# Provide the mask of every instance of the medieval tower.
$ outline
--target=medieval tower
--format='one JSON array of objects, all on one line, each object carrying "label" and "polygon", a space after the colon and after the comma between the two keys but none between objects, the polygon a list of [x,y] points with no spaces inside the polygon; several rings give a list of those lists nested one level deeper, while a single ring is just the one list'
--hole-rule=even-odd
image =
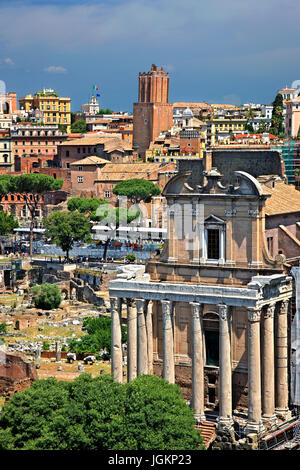
[{"label": "medieval tower", "polygon": [[153,65],[149,72],[139,73],[139,89],[138,102],[134,103],[133,112],[133,146],[140,156],[144,156],[149,146],[150,142],[154,140],[161,132],[169,129],[173,123],[173,108],[172,104],[168,102],[169,86],[169,73],[165,72],[162,67],[159,71],[157,66]]}]

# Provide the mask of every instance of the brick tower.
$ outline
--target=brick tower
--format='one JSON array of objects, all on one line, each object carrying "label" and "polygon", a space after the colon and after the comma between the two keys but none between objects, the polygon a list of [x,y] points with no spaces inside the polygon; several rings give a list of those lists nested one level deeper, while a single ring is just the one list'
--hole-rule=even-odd
[{"label": "brick tower", "polygon": [[169,84],[169,73],[165,72],[162,67],[159,71],[158,66],[152,65],[150,72],[139,73],[139,92],[138,103],[134,103],[133,110],[133,148],[137,151],[140,156],[145,156],[145,152],[149,147],[150,142],[154,140],[161,132],[170,129],[173,123],[173,106],[168,102]]}]

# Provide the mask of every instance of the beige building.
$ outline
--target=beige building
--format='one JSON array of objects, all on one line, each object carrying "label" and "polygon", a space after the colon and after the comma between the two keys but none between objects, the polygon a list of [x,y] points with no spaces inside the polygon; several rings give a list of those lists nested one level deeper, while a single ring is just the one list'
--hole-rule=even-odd
[{"label": "beige building", "polygon": [[299,129],[300,123],[300,96],[299,96],[294,99],[288,100],[286,103],[286,107],[285,126],[286,134],[291,137],[297,137],[300,133]]},{"label": "beige building", "polygon": [[69,133],[71,129],[71,99],[67,97],[59,97],[55,91],[51,89],[42,89],[44,90],[33,95],[29,94],[19,100],[20,109],[29,112],[38,109],[42,112],[42,119],[45,125],[54,124],[67,126],[67,132]]},{"label": "beige building", "polygon": [[273,196],[257,179],[243,171],[235,171],[235,183],[223,186],[221,172],[214,168],[204,173],[204,183],[193,184],[189,173],[179,173],[168,182],[163,192],[167,202],[168,214],[168,239],[161,255],[148,261],[145,274],[138,266],[128,274],[124,272],[109,284],[112,320],[112,375],[118,383],[123,380],[120,324],[122,305],[127,308],[128,335],[127,354],[127,367],[128,381],[142,374],[153,373],[172,383],[179,384],[184,397],[189,400],[197,421],[204,422],[208,411],[217,413],[217,429],[232,429],[240,416],[244,416],[243,434],[259,433],[269,426],[289,417],[288,352],[288,315],[292,294],[292,281],[283,255],[272,256],[268,250],[265,233],[265,202]]}]

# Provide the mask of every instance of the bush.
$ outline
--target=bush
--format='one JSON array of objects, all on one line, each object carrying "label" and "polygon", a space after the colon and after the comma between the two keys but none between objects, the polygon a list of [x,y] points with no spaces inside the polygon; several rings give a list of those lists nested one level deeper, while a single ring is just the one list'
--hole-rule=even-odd
[{"label": "bush", "polygon": [[0,326],[0,335],[3,335],[7,333],[7,327],[6,323],[1,323]]},{"label": "bush", "polygon": [[34,296],[34,303],[36,307],[45,310],[49,310],[59,307],[62,300],[61,294],[59,289],[56,284],[51,284],[45,283],[45,284],[33,287],[32,291]]},{"label": "bush", "polygon": [[126,254],[126,258],[129,262],[133,263],[136,259],[136,256],[133,254],[128,254],[127,256]]},{"label": "bush", "polygon": [[0,450],[129,450],[201,450],[202,439],[199,431],[195,430],[193,411],[185,402],[180,393],[179,387],[154,376],[142,376],[127,384],[115,383],[109,375],[93,378],[88,374],[82,374],[72,382],[58,381],[54,378],[36,381],[23,392],[19,392],[13,395],[9,402],[4,405],[0,419]]},{"label": "bush", "polygon": [[[71,352],[78,354],[82,353],[91,354],[99,354],[101,350],[105,349],[110,356],[111,350],[111,318],[105,317],[101,317],[99,318],[88,318],[84,319],[83,325],[83,329],[87,330],[87,335],[81,337],[79,342],[77,339],[71,339],[69,342],[69,347]],[[127,339],[126,336],[126,327],[122,324],[122,342],[125,343]]]}]

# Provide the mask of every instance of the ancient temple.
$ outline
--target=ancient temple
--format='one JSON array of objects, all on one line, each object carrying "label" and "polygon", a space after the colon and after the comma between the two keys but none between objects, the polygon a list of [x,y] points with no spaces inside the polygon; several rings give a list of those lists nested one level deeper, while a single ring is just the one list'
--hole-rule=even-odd
[{"label": "ancient temple", "polygon": [[168,182],[163,193],[167,200],[168,216],[168,239],[161,255],[148,261],[145,274],[122,276],[109,283],[112,320],[112,373],[115,380],[122,383],[121,313],[122,305],[126,304],[128,329],[127,368],[129,381],[141,374],[158,374],[171,383],[179,383],[185,398],[189,400],[198,422],[204,420],[207,408],[218,412],[218,429],[229,429],[233,426],[234,410],[242,408],[247,412],[246,433],[261,432],[266,425],[289,417],[288,398],[288,317],[289,303],[293,294],[292,281],[283,255],[271,256],[268,250],[265,234],[265,203],[271,195],[257,179],[244,171],[235,171],[235,183],[223,185],[221,172],[214,168],[204,172],[204,178],[199,185],[194,179],[192,184],[188,173],[179,173]]}]

